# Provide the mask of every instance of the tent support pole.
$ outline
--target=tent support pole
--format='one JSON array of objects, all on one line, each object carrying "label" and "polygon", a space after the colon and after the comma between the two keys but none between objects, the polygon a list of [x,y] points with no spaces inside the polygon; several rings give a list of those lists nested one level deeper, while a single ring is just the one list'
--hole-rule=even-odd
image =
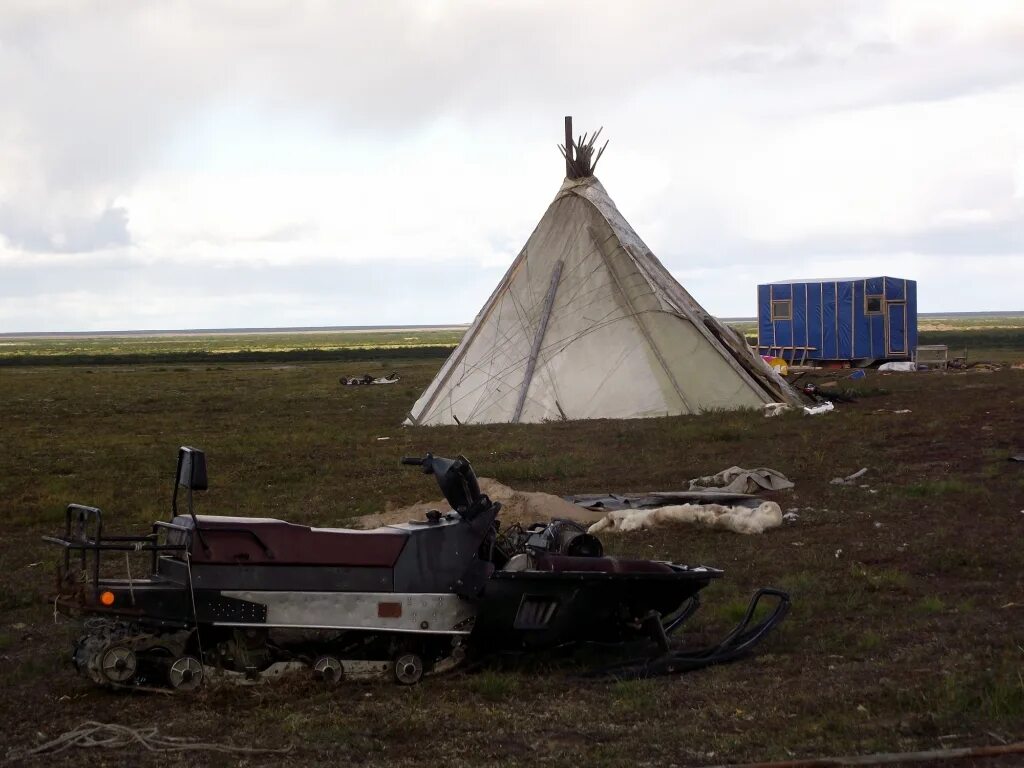
[{"label": "tent support pole", "polygon": [[565,136],[565,146],[566,178],[575,178],[573,160],[573,141],[572,116],[565,116],[564,120]]},{"label": "tent support pole", "polygon": [[527,395],[534,373],[542,342],[546,332],[564,263],[564,260],[558,260],[553,268],[549,286],[528,360],[515,411],[510,423],[519,423],[526,400]]}]

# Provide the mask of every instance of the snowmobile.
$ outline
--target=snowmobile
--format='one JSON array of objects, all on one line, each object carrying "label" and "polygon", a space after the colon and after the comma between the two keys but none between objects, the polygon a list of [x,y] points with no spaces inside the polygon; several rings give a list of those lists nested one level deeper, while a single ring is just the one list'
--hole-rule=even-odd
[{"label": "snowmobile", "polygon": [[[58,564],[58,594],[51,600],[57,610],[81,620],[83,630],[72,657],[77,670],[103,686],[191,690],[212,674],[255,682],[298,667],[312,669],[324,681],[388,674],[401,684],[415,684],[426,674],[447,670],[471,654],[544,649],[590,641],[617,644],[648,638],[657,643],[658,653],[617,671],[623,675],[642,675],[689,669],[735,658],[749,650],[783,618],[790,604],[786,594],[769,588],[756,593],[744,622],[719,645],[696,653],[672,652],[667,637],[697,610],[699,592],[723,574],[715,568],[605,556],[601,542],[567,519],[501,530],[497,520],[501,506],[482,493],[469,461],[432,456],[401,459],[433,476],[451,510],[432,510],[421,520],[367,530],[308,527],[275,519],[195,514],[194,492],[208,489],[204,452],[183,446],[179,451],[169,521],[155,521],[150,532],[136,536],[107,536],[100,509],[78,504],[68,505],[63,535],[43,537],[64,550]],[[150,571],[141,578],[130,573],[130,553],[146,553]],[[757,624],[752,621],[759,599],[774,596],[776,608]],[[109,576],[124,552],[125,578]],[[178,509],[181,488],[188,494],[185,509]]]}]

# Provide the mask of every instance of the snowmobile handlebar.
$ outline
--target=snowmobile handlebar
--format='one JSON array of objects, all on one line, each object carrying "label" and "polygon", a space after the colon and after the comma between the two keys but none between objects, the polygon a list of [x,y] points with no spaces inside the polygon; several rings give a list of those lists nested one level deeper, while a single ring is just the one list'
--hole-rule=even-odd
[{"label": "snowmobile handlebar", "polygon": [[469,461],[461,455],[453,459],[435,456],[429,453],[422,457],[402,457],[401,465],[421,466],[424,473],[434,475],[442,493],[453,509],[467,519],[472,519],[483,509],[490,506],[490,500],[481,493],[476,475]]}]

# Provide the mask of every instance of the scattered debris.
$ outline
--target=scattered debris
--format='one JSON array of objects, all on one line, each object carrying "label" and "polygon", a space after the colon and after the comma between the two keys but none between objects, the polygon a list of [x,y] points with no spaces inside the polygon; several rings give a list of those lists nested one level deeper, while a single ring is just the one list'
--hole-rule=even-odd
[{"label": "scattered debris", "polygon": [[779,491],[793,488],[794,484],[779,471],[768,468],[746,469],[734,466],[715,474],[691,479],[688,491],[646,493],[628,497],[611,494],[602,496],[582,495],[567,497],[574,503],[592,510],[607,513],[587,530],[591,533],[603,530],[615,532],[652,528],[668,523],[693,523],[745,534],[759,533],[781,524],[784,518],[780,505],[749,495],[761,491]]},{"label": "scattered debris", "polygon": [[866,378],[866,372],[862,369],[857,369],[850,374],[847,378],[851,380],[860,380]]},{"label": "scattered debris", "polygon": [[1024,462],[1024,453],[1020,454],[1011,455],[1008,460],[1016,462]]},{"label": "scattered debris", "polygon": [[833,411],[835,407],[832,402],[827,401],[815,406],[804,406],[803,409],[806,415],[818,415]]},{"label": "scattered debris", "polygon": [[773,491],[794,488],[794,483],[777,470],[766,468],[745,469],[734,465],[713,475],[694,478],[689,481],[689,488],[693,490],[713,488],[720,489],[726,492],[747,494],[765,490]]},{"label": "scattered debris", "polygon": [[897,414],[903,414],[912,413],[911,409],[900,409],[898,410],[893,410],[892,413]]},{"label": "scattered debris", "polygon": [[798,513],[794,511],[789,511],[783,514],[782,519],[787,522],[794,522],[800,518]]},{"label": "scattered debris", "polygon": [[86,721],[74,729],[35,747],[8,750],[7,762],[20,761],[30,757],[59,754],[73,748],[97,748],[118,749],[138,747],[150,752],[173,752],[208,751],[232,754],[287,754],[293,749],[291,745],[281,748],[257,748],[195,741],[184,737],[160,736],[157,727],[134,728],[118,724]]},{"label": "scattered debris", "polygon": [[835,551],[835,558],[839,559],[842,553],[842,548],[840,548]]},{"label": "scattered debris", "polygon": [[774,417],[791,410],[791,406],[788,403],[775,402],[771,403],[768,403],[763,406],[765,417]]},{"label": "scattered debris", "polygon": [[366,374],[358,377],[343,377],[339,378],[339,383],[346,386],[375,385],[393,384],[399,382],[401,377],[395,372],[382,377],[374,377],[370,374]]},{"label": "scattered debris", "polygon": [[881,372],[915,372],[917,369],[917,364],[910,361],[897,361],[895,362],[887,362],[879,366],[878,370]]},{"label": "scattered debris", "polygon": [[[990,746],[933,749],[925,751],[898,753],[884,753],[800,759],[790,759],[779,761],[733,764],[727,768],[820,768],[826,766],[872,766],[913,763],[932,763],[945,760],[959,760],[963,758],[985,757],[1024,754],[1024,741],[1010,744]],[[715,766],[715,768],[726,768],[726,766]]]},{"label": "scattered debris", "polygon": [[789,363],[784,359],[779,357],[768,355],[761,355],[762,359],[781,376],[787,376],[789,372]]},{"label": "scattered debris", "polygon": [[803,386],[802,391],[808,396],[820,403],[827,402],[833,403],[840,402],[849,403],[856,402],[856,398],[851,394],[841,391],[831,389],[835,386],[835,382],[829,382],[819,387],[812,382],[808,382]]},{"label": "scattered debris", "polygon": [[833,478],[829,483],[833,485],[853,485],[857,483],[853,482],[868,472],[868,468],[865,467],[848,476],[840,478]]}]

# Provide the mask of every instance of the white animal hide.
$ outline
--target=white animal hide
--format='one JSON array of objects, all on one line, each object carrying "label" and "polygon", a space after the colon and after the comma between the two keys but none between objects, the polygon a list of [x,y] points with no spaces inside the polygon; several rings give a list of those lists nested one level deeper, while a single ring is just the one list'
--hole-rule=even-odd
[{"label": "white animal hide", "polygon": [[612,511],[588,529],[588,533],[609,532],[621,532],[645,529],[676,523],[691,523],[713,528],[720,528],[743,534],[757,534],[782,524],[782,510],[776,502],[765,501],[755,508],[725,506],[717,504],[687,504],[640,510],[630,509]]}]

